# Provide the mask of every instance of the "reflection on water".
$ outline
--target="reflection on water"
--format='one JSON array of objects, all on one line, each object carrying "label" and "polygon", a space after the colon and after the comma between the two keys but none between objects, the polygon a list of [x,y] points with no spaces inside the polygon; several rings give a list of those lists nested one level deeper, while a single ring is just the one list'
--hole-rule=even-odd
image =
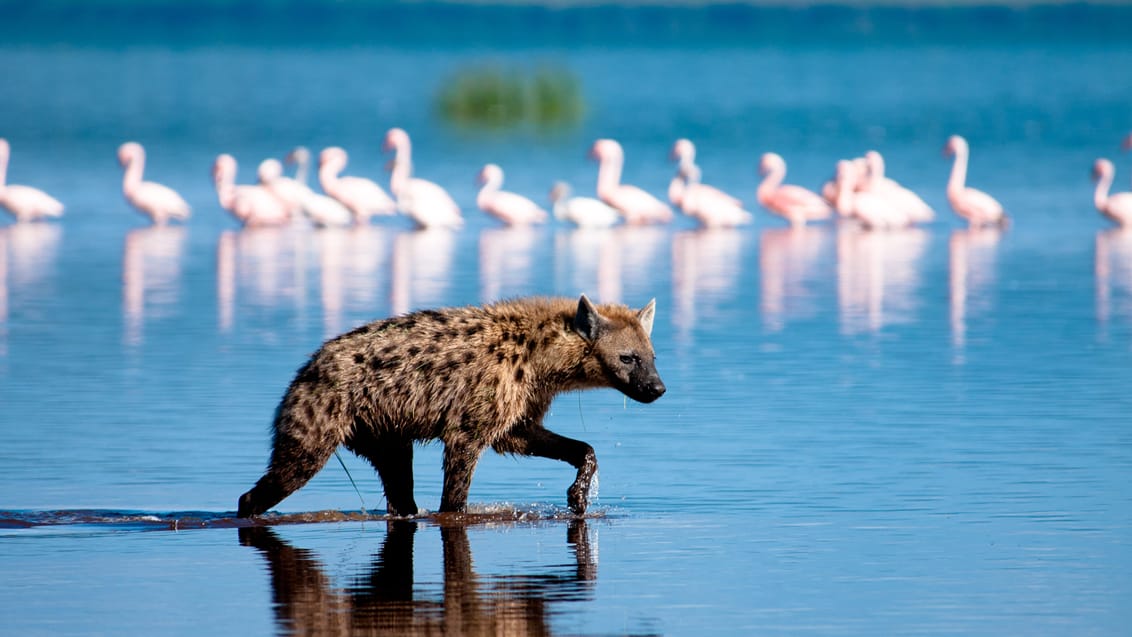
[{"label": "reflection on water", "polygon": [[167,317],[179,299],[182,255],[186,234],[186,227],[169,225],[138,228],[128,232],[124,242],[122,262],[123,305],[125,342],[130,345],[140,344],[143,339],[144,325],[147,314],[152,318]]},{"label": "reflection on water", "polygon": [[711,319],[718,313],[720,304],[733,298],[740,270],[742,231],[732,228],[712,228],[679,232],[672,238],[672,282],[674,293],[673,321],[680,333],[685,333],[694,327],[698,319]]},{"label": "reflection on water", "polygon": [[621,255],[621,274],[626,298],[622,301],[629,303],[637,299],[648,299],[655,295],[654,288],[658,277],[657,273],[664,271],[667,265],[665,260],[669,250],[670,235],[667,228],[656,226],[621,226],[614,229]]},{"label": "reflection on water", "polygon": [[867,231],[851,227],[841,227],[837,235],[837,259],[838,301],[841,331],[847,334],[878,331],[888,325],[911,322],[918,302],[916,296],[919,283],[918,263],[927,243],[928,235],[923,229],[911,228],[887,231]]},{"label": "reflection on water", "polygon": [[336,586],[313,552],[290,545],[268,527],[248,527],[239,529],[240,544],[256,548],[268,562],[277,628],[284,634],[321,635],[383,634],[396,635],[551,635],[550,619],[559,603],[591,600],[597,575],[596,546],[591,547],[585,520],[574,520],[568,525],[566,542],[572,547],[576,563],[565,567],[548,567],[542,572],[481,576],[476,574],[466,525],[440,525],[439,532],[442,544],[443,582],[435,587],[414,580],[414,542],[419,523],[408,521],[388,521],[386,535],[368,570],[352,578],[347,586]]},{"label": "reflection on water", "polygon": [[0,357],[7,354],[7,332],[11,293],[38,289],[44,284],[48,272],[55,262],[63,227],[54,223],[18,223],[0,228]]},{"label": "reflection on water", "polygon": [[961,349],[966,343],[966,321],[971,313],[988,314],[992,311],[988,294],[995,281],[995,260],[996,250],[1002,231],[998,228],[968,228],[953,230],[949,242],[949,281],[950,321],[953,345]]},{"label": "reflection on water", "polygon": [[320,295],[322,306],[324,335],[328,337],[344,332],[343,313],[345,309],[356,309],[369,313],[377,305],[390,262],[389,254],[390,231],[379,226],[364,225],[347,228],[323,228],[313,232],[317,248],[320,271]]},{"label": "reflection on water", "polygon": [[807,288],[818,275],[818,262],[825,246],[829,232],[829,228],[816,226],[765,228],[760,237],[759,261],[761,278],[761,294],[760,303],[764,324],[769,329],[775,331],[782,329],[789,318],[804,318],[812,316],[817,312],[814,302],[815,293]]},{"label": "reflection on water", "polygon": [[1094,267],[1096,286],[1096,319],[1102,323],[1107,323],[1113,314],[1132,320],[1132,228],[1118,227],[1099,231],[1096,236],[1095,245]]},{"label": "reflection on water", "polygon": [[242,308],[275,308],[285,299],[291,299],[299,308],[305,297],[305,252],[299,245],[304,233],[288,227],[249,227],[236,230],[227,230],[220,234],[217,246],[217,296],[220,330],[227,331],[233,327],[237,298],[247,293],[249,298],[238,305]]},{"label": "reflection on water", "polygon": [[444,305],[456,240],[454,231],[444,228],[426,228],[398,233],[394,241],[392,265],[391,300],[392,314],[403,314],[413,309]]},{"label": "reflection on water", "polygon": [[479,239],[480,300],[484,303],[529,293],[537,289],[534,278],[534,255],[538,240],[543,233],[540,229],[528,226],[509,227],[482,229]]},{"label": "reflection on water", "polygon": [[572,295],[583,292],[590,294],[596,290],[598,303],[619,303],[622,297],[621,280],[622,259],[620,241],[623,233],[616,229],[579,227],[558,230],[555,235],[555,270],[556,288],[566,290]]}]

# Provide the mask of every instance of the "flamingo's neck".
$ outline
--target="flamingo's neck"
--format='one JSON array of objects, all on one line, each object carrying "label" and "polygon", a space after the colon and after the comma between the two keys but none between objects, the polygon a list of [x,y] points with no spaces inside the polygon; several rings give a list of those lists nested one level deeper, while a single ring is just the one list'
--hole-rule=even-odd
[{"label": "flamingo's neck", "polygon": [[338,175],[342,168],[337,161],[326,161],[319,166],[318,175],[319,182],[322,188],[327,194],[331,194],[331,191],[335,190],[338,182]]},{"label": "flamingo's neck", "polygon": [[668,197],[670,202],[676,206],[682,207],[687,184],[682,174],[677,173],[671,181],[668,190]]},{"label": "flamingo's neck", "polygon": [[405,191],[411,178],[411,164],[406,155],[404,159],[399,152],[394,160],[390,178],[390,189],[395,197],[401,197]]},{"label": "flamingo's neck", "polygon": [[294,180],[303,185],[307,185],[308,181],[309,157],[305,156],[301,156],[296,159],[297,165]]},{"label": "flamingo's neck", "polygon": [[610,153],[604,154],[600,157],[598,177],[597,178],[597,191],[600,196],[604,197],[613,190],[615,190],[620,184],[623,161],[623,156],[619,154]]},{"label": "flamingo's neck", "polygon": [[947,191],[950,197],[964,190],[967,170],[968,158],[968,150],[960,146],[955,149],[955,159],[947,186]]},{"label": "flamingo's neck", "polygon": [[1100,174],[1097,182],[1094,194],[1094,202],[1097,209],[1102,212],[1106,212],[1106,209],[1109,197],[1109,193],[1115,174],[1111,171],[1105,171]]},{"label": "flamingo's neck", "polygon": [[220,206],[226,210],[230,210],[234,207],[235,193],[235,175],[233,170],[229,167],[225,168],[221,168],[216,176],[215,185]]},{"label": "flamingo's neck", "polygon": [[125,168],[123,179],[123,192],[128,193],[133,191],[141,184],[144,170],[144,166],[145,160],[144,155],[136,154],[129,159]]},{"label": "flamingo's neck", "polygon": [[477,205],[482,208],[486,206],[491,196],[498,192],[502,184],[502,180],[498,175],[494,175],[483,184],[477,196]]},{"label": "flamingo's neck", "polygon": [[776,165],[769,170],[758,187],[756,193],[757,198],[761,203],[765,203],[776,189],[780,187],[785,177],[785,167],[780,165]]}]

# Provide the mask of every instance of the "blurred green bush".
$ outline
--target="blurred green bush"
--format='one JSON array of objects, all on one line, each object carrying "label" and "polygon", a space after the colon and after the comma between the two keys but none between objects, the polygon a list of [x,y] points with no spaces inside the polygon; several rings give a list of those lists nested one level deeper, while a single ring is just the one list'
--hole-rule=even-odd
[{"label": "blurred green bush", "polygon": [[444,82],[438,94],[437,101],[439,115],[444,121],[463,129],[479,129],[491,131],[530,127],[543,131],[569,128],[580,123],[585,116],[585,105],[580,81],[574,74],[564,68],[545,66],[530,70],[489,65],[480,65],[462,69]]}]

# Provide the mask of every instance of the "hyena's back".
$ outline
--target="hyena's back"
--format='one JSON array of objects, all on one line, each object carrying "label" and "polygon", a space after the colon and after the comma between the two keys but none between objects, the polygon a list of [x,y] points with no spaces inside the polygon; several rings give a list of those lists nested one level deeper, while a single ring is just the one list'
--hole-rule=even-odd
[{"label": "hyena's back", "polygon": [[[476,455],[488,446],[523,454],[529,451],[511,440],[516,428],[532,428],[542,438],[541,419],[556,392],[610,384],[600,366],[590,360],[597,341],[581,337],[577,325],[581,305],[568,299],[525,299],[488,306],[429,310],[370,323],[325,343],[298,372],[276,413],[272,460],[267,474],[240,500],[240,516],[255,515],[266,510],[314,476],[340,443],[370,460],[382,478],[391,512],[416,513],[411,476],[412,441],[441,439],[446,447],[446,501],[452,451]],[[652,365],[652,350],[639,315],[621,306],[602,306],[600,318],[610,331],[633,331],[645,349],[654,382],[664,391]],[[569,463],[586,450],[570,449],[559,454]],[[651,328],[651,304],[647,322]]]}]

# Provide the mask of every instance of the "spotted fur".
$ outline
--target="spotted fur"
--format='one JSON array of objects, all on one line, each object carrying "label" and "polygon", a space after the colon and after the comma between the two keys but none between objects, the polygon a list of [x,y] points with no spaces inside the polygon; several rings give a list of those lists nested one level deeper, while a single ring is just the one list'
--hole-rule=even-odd
[{"label": "spotted fur", "polygon": [[463,511],[475,464],[488,446],[502,453],[548,457],[568,462],[579,470],[567,494],[569,507],[580,515],[587,508],[589,486],[597,466],[592,446],[547,431],[541,423],[556,393],[609,386],[640,402],[652,402],[666,391],[657,371],[650,338],[655,302],[636,312],[622,305],[594,305],[583,295],[580,299],[526,298],[488,305],[422,311],[370,323],[326,342],[297,373],[276,412],[273,428],[273,449],[267,473],[239,501],[239,517],[259,515],[305,484],[323,466],[340,444],[370,461],[382,479],[389,511],[398,516],[418,513],[412,490],[413,443],[439,439],[444,445],[444,482],[440,511]]}]

